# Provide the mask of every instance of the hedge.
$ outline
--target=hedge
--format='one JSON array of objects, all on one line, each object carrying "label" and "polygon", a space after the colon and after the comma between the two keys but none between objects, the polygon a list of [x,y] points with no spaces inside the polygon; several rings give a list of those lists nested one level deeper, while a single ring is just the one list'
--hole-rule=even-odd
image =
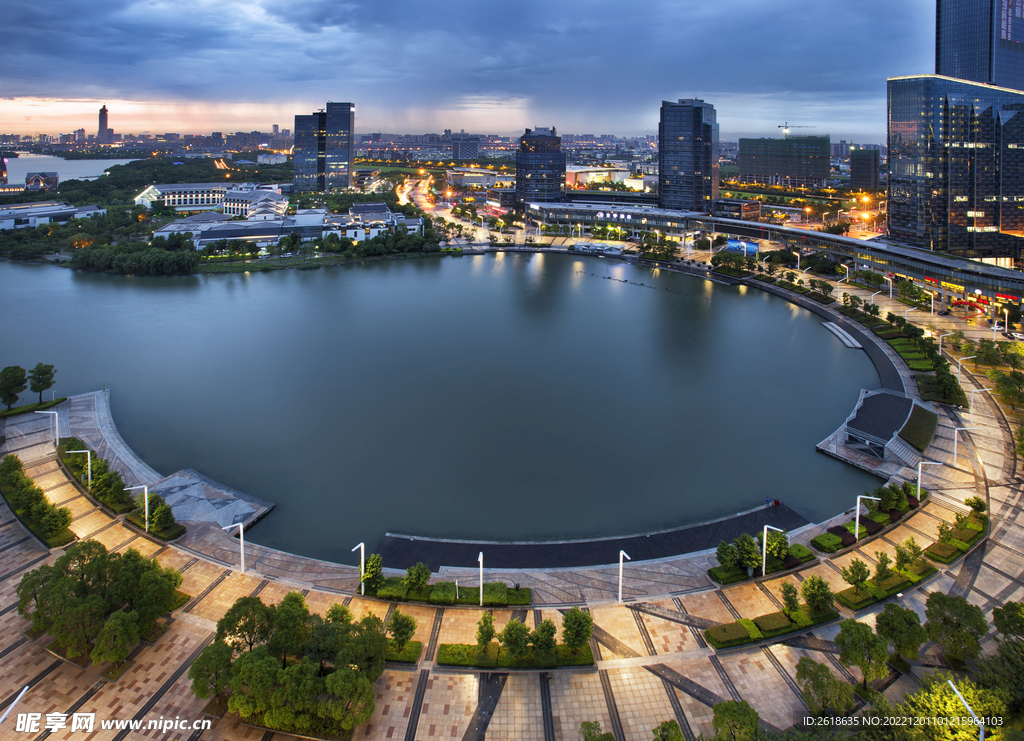
[{"label": "hedge", "polygon": [[843,547],[854,546],[857,540],[852,533],[852,524],[848,530],[845,526],[835,526],[828,528],[827,532],[841,538]]},{"label": "hedge", "polygon": [[811,545],[824,553],[833,553],[839,550],[843,544],[842,538],[831,533],[826,532],[820,534],[811,540]]},{"label": "hedge", "polygon": [[401,652],[395,651],[393,647],[389,645],[386,655],[386,660],[395,662],[416,664],[419,659],[420,654],[422,650],[422,641],[409,641]]},{"label": "hedge", "polygon": [[495,667],[518,668],[541,668],[559,666],[585,666],[595,664],[590,646],[583,646],[576,654],[564,645],[556,645],[554,653],[546,656],[536,657],[531,646],[524,657],[513,660],[504,653],[497,642],[491,642],[482,654],[476,644],[440,644],[438,652],[437,664],[451,666],[472,666],[484,668]]},{"label": "hedge", "polygon": [[839,612],[830,608],[823,612],[811,614],[807,611],[807,606],[803,605],[792,618],[780,612],[766,614],[752,620],[742,619],[731,623],[715,626],[704,631],[705,639],[718,650],[744,644],[793,632],[806,630],[815,625],[833,620],[839,617]]},{"label": "hedge", "polygon": [[734,622],[726,624],[715,626],[706,630],[705,636],[708,642],[717,649],[722,649],[733,645],[737,645],[750,642],[751,638],[746,628],[738,622]]},{"label": "hedge", "polygon": [[[392,576],[384,579],[382,584],[374,591],[367,592],[380,599],[390,601],[404,601],[446,605],[479,605],[480,601],[479,587],[463,587],[456,589],[454,582],[440,582],[420,588],[409,588],[404,583],[404,577]],[[528,588],[512,589],[502,582],[489,582],[484,584],[483,606],[528,606],[532,604],[532,591]]]},{"label": "hedge", "polygon": [[876,603],[878,599],[866,588],[857,589],[850,587],[835,594],[836,601],[848,608],[855,611]]},{"label": "hedge", "polygon": [[754,620],[758,628],[765,634],[778,630],[787,628],[793,623],[782,611],[760,616]]},{"label": "hedge", "polygon": [[960,541],[968,545],[968,546],[972,544],[980,537],[982,533],[981,531],[969,528],[954,528],[950,534],[953,539]]},{"label": "hedge", "polygon": [[944,564],[950,564],[959,554],[959,548],[950,544],[937,542],[928,547],[924,552],[929,558]]},{"label": "hedge", "polygon": [[802,563],[815,559],[815,557],[812,551],[804,545],[795,542],[789,549],[788,554],[796,558]]},{"label": "hedge", "polygon": [[745,568],[735,567],[728,568],[719,566],[708,569],[708,573],[711,578],[718,583],[725,585],[734,583],[745,580],[750,578]]},{"label": "hedge", "polygon": [[393,576],[385,579],[383,584],[377,588],[376,595],[379,599],[403,601],[407,598],[408,588],[405,584],[403,577]]}]

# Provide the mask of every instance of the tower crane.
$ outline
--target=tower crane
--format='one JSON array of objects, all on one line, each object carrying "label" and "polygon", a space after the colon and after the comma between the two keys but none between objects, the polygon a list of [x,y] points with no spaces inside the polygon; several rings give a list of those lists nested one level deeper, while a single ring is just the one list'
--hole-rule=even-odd
[{"label": "tower crane", "polygon": [[777,127],[783,129],[784,133],[784,138],[788,138],[789,128],[816,128],[816,126],[790,126],[787,122]]}]

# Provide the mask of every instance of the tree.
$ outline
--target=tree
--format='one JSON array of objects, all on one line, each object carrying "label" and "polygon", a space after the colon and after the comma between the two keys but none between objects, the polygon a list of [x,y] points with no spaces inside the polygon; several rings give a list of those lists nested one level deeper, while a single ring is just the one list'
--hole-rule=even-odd
[{"label": "tree", "polygon": [[247,650],[252,651],[256,646],[268,642],[273,632],[273,609],[264,604],[258,597],[245,596],[238,599],[217,623],[216,640],[225,642],[235,651]]},{"label": "tree", "polygon": [[784,558],[788,551],[789,545],[788,537],[785,532],[769,531],[767,538],[767,544],[766,549],[768,554],[780,559]]},{"label": "tree", "polygon": [[926,612],[927,622],[925,626],[930,639],[942,646],[948,659],[960,662],[978,657],[980,651],[980,638],[988,632],[988,625],[980,608],[971,604],[963,596],[949,596],[941,592],[934,592],[927,597]]},{"label": "tree", "polygon": [[514,660],[520,658],[526,654],[529,644],[530,632],[524,623],[513,619],[506,624],[505,628],[498,636],[499,641],[509,657]]},{"label": "tree", "polygon": [[207,699],[221,695],[229,688],[232,668],[232,650],[225,642],[217,640],[213,642],[203,650],[189,666],[188,676],[192,683],[193,694],[200,699]]},{"label": "tree", "polygon": [[761,566],[761,552],[758,546],[756,539],[748,533],[742,533],[732,542],[736,548],[738,556],[737,561],[739,565],[747,569],[748,575],[752,575],[754,569]]},{"label": "tree", "polygon": [[739,555],[735,546],[722,539],[718,545],[716,551],[716,557],[720,565],[724,568],[728,569],[732,568],[736,565]]},{"label": "tree", "polygon": [[812,614],[824,612],[832,608],[834,597],[831,589],[826,581],[820,575],[812,575],[803,581],[801,585],[801,593],[808,608]]},{"label": "tree", "polygon": [[392,641],[392,645],[395,651],[400,653],[405,647],[416,631],[417,623],[413,617],[402,612],[396,608],[387,624],[387,630],[391,635]]},{"label": "tree", "polygon": [[491,612],[485,612],[478,622],[478,626],[476,634],[477,642],[480,653],[484,652],[489,644],[494,639],[495,633],[493,622],[493,616]]},{"label": "tree", "polygon": [[39,403],[42,404],[42,392],[49,389],[54,385],[54,378],[56,371],[54,366],[39,363],[28,372],[31,391],[39,394]]},{"label": "tree", "polygon": [[550,618],[540,622],[537,626],[535,630],[530,633],[530,642],[534,649],[535,654],[539,657],[548,655],[555,651],[556,645],[555,637],[557,632],[557,628],[554,622]]},{"label": "tree", "polygon": [[896,570],[903,570],[916,564],[923,554],[923,551],[917,543],[913,536],[908,536],[901,545],[894,546],[896,558],[895,563]]},{"label": "tree", "polygon": [[684,741],[684,735],[676,720],[670,720],[661,723],[660,725],[652,729],[654,736],[652,741]]},{"label": "tree", "polygon": [[294,591],[288,593],[276,607],[273,616],[273,633],[268,644],[271,651],[281,657],[282,668],[286,668],[288,655],[300,655],[309,636],[310,628],[309,624],[310,618],[308,607],[302,594]]},{"label": "tree", "polygon": [[783,605],[783,610],[788,617],[792,618],[799,611],[800,605],[800,601],[797,588],[791,581],[785,581],[780,586],[780,593],[782,597]]},{"label": "tree", "polygon": [[927,633],[921,625],[918,615],[912,610],[901,607],[894,603],[888,603],[882,611],[876,616],[876,633],[892,646],[897,658],[903,658],[909,660],[917,660],[920,648],[928,638]]},{"label": "tree", "polygon": [[615,735],[609,732],[602,734],[600,722],[582,722],[579,729],[579,737],[580,741],[615,741]]},{"label": "tree", "polygon": [[91,658],[94,664],[109,662],[118,665],[127,659],[132,647],[138,643],[140,638],[137,622],[139,617],[135,612],[129,613],[119,610],[111,614],[95,639],[95,645],[91,653]]},{"label": "tree", "polygon": [[373,683],[380,677],[384,670],[389,643],[382,620],[371,613],[347,628],[335,661],[335,665],[355,666]]},{"label": "tree", "polygon": [[346,731],[369,720],[372,716],[375,709],[375,695],[373,685],[365,675],[347,668],[342,668],[328,675],[324,683],[326,690],[330,693],[330,697],[324,705],[324,709],[329,717],[334,720]]},{"label": "tree", "polygon": [[431,574],[429,567],[422,562],[418,562],[407,569],[406,576],[403,583],[410,589],[420,589],[426,586]]},{"label": "tree", "polygon": [[591,615],[574,606],[565,612],[562,619],[562,642],[575,654],[590,642],[593,631],[593,619]]},{"label": "tree", "polygon": [[162,532],[167,530],[175,525],[176,521],[171,507],[163,502],[152,511],[151,522],[152,527],[158,532]]},{"label": "tree", "polygon": [[107,603],[97,593],[86,596],[74,598],[63,603],[60,610],[55,614],[49,632],[56,637],[58,644],[64,648],[68,659],[88,653],[90,643],[102,629],[108,609]]},{"label": "tree", "polygon": [[819,715],[830,709],[841,714],[851,709],[854,703],[852,686],[836,678],[828,667],[808,657],[801,657],[796,668],[796,679],[801,689],[803,700],[813,714]]},{"label": "tree", "polygon": [[982,658],[978,665],[978,678],[983,685],[995,688],[1002,688],[1008,692],[1011,709],[1017,713],[1024,708],[1024,642],[1017,640],[1004,640],[999,642],[997,655]]},{"label": "tree", "polygon": [[0,370],[0,402],[6,405],[8,410],[12,409],[13,404],[17,402],[19,395],[27,389],[26,380],[26,373],[24,369],[18,366],[8,366]]},{"label": "tree", "polygon": [[946,672],[937,672],[930,675],[926,674],[921,677],[921,689],[905,698],[899,714],[909,717],[927,717],[934,720],[930,728],[947,730],[947,734],[922,736],[934,739],[975,739],[980,736],[976,727],[963,725],[965,717],[970,718],[963,704],[947,683],[951,679],[967,703],[979,718],[1004,717],[1007,713],[1007,706],[1010,696],[1004,689],[990,689],[981,687],[967,679],[959,679]]},{"label": "tree", "polygon": [[1001,607],[993,608],[993,622],[997,631],[1007,639],[1017,639],[1024,638],[1024,603],[1018,602],[1007,602]]},{"label": "tree", "polygon": [[742,701],[728,701],[716,704],[713,709],[713,719],[712,724],[716,734],[716,738],[731,741],[753,741],[757,738],[758,732],[759,714],[743,699]]},{"label": "tree", "polygon": [[875,572],[875,579],[876,583],[881,583],[893,576],[893,572],[890,565],[891,561],[888,552],[880,551],[876,553],[877,564]]},{"label": "tree", "polygon": [[379,587],[383,580],[382,572],[383,571],[381,554],[373,553],[366,560],[364,566],[364,571],[362,579],[366,586],[374,590]]},{"label": "tree", "polygon": [[848,567],[842,569],[842,577],[844,581],[854,587],[855,593],[859,595],[861,590],[861,586],[867,581],[870,576],[870,572],[866,564],[859,559],[854,559]]},{"label": "tree", "polygon": [[839,634],[835,637],[835,642],[840,651],[839,660],[844,666],[857,666],[861,671],[864,679],[863,685],[866,689],[868,681],[884,678],[887,674],[886,662],[888,657],[887,644],[885,640],[873,632],[870,626],[848,618],[841,623]]}]

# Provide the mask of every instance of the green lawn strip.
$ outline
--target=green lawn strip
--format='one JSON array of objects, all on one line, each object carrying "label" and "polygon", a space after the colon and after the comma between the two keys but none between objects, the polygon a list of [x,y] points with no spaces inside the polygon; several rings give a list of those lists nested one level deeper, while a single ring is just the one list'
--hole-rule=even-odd
[{"label": "green lawn strip", "polygon": [[[382,584],[375,589],[368,589],[366,594],[386,601],[415,602],[443,605],[480,605],[480,587],[464,587],[458,588],[457,596],[454,582],[440,582],[429,584],[421,589],[411,589],[405,585],[403,576],[392,576],[384,579]],[[483,605],[491,607],[518,606],[528,606],[532,604],[532,592],[530,588],[513,589],[502,582],[489,582],[484,584]]]},{"label": "green lawn strip", "polygon": [[747,573],[746,569],[737,567],[727,568],[721,566],[717,566],[707,570],[711,579],[720,584],[725,585],[736,583],[751,578]]},{"label": "green lawn strip", "polygon": [[790,291],[803,295],[810,292],[810,288],[803,287],[781,279],[775,284]]},{"label": "green lawn strip", "polygon": [[422,650],[422,641],[409,641],[405,646],[401,652],[397,652],[389,645],[386,655],[386,661],[415,664],[419,659],[420,654]]},{"label": "green lawn strip", "polygon": [[532,646],[523,657],[511,660],[496,642],[491,642],[482,654],[476,644],[439,644],[437,664],[449,666],[470,666],[482,668],[502,667],[507,668],[540,668],[560,666],[588,666],[594,663],[592,652],[589,646],[582,647],[576,655],[564,645],[557,645],[554,654],[542,657],[535,657]]},{"label": "green lawn strip", "polygon": [[35,412],[45,410],[62,403],[67,400],[67,397],[61,397],[54,400],[48,401],[44,401],[42,404],[36,403],[14,407],[9,410],[0,410],[0,418],[2,418]]},{"label": "green lawn strip", "polygon": [[50,537],[45,536],[42,525],[34,520],[26,509],[15,510],[7,497],[8,491],[5,487],[0,487],[0,495],[3,495],[4,501],[24,527],[31,531],[35,536],[49,548],[59,548],[72,542],[78,538],[70,529],[66,528]]}]

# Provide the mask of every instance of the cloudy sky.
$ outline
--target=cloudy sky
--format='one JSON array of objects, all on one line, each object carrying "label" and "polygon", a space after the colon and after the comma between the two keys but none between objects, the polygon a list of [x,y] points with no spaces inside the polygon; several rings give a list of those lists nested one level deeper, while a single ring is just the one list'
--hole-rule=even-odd
[{"label": "cloudy sky", "polygon": [[660,100],[699,96],[716,105],[723,139],[777,134],[781,122],[818,127],[804,131],[868,143],[885,141],[885,78],[891,76],[934,72],[934,0],[636,0],[523,0],[514,4],[458,0],[173,0],[9,0],[4,9],[4,50],[0,73],[0,133],[59,133],[82,127],[94,134],[98,107],[108,105],[111,127],[121,133],[268,130],[275,123],[290,129],[295,113],[310,113],[328,100],[356,102],[358,132],[439,132],[445,128],[478,133],[516,134],[525,127],[554,125],[563,133],[656,134]]}]

